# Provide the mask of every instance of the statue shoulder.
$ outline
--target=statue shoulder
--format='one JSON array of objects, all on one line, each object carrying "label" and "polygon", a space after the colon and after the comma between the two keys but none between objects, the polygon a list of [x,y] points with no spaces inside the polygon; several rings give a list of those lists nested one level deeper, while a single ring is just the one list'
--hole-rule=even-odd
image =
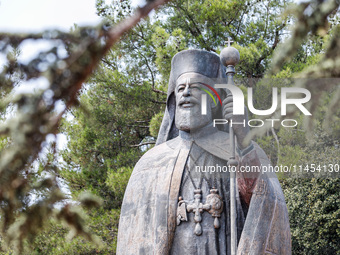
[{"label": "statue shoulder", "polygon": [[178,144],[178,138],[175,138],[170,141],[166,142],[165,142],[154,147],[147,151],[139,160],[135,166],[134,172],[142,170],[150,170],[164,164],[164,161],[167,161],[172,158],[178,155],[176,153],[175,145]]}]

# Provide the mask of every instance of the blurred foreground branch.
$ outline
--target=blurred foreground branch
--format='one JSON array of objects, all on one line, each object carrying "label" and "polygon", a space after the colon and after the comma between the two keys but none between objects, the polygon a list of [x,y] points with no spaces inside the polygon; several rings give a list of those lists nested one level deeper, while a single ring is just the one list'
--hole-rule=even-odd
[{"label": "blurred foreground branch", "polygon": [[[340,26],[339,24],[330,29],[328,20],[331,15],[338,15],[340,2],[335,0],[319,1],[312,0],[312,1],[300,3],[293,13],[297,20],[296,24],[292,30],[292,36],[278,48],[273,57],[271,68],[267,73],[267,77],[274,77],[281,70],[282,66],[290,61],[297,53],[302,44],[308,37],[308,35],[329,36],[330,38],[324,53],[318,63],[294,75],[289,83],[294,82],[290,85],[294,87],[307,88],[311,93],[311,101],[305,106],[313,116],[305,117],[304,124],[307,131],[311,131],[313,127],[313,121],[318,110],[322,107],[323,95],[327,94],[333,94],[330,103],[326,112],[326,116],[323,123],[326,128],[332,123],[333,119],[338,117],[336,113],[340,107]],[[297,115],[296,109],[288,109],[285,117],[280,114],[281,108],[279,99],[277,111],[268,117],[276,120],[281,121],[285,118],[290,118]],[[266,131],[271,129],[271,123],[267,122],[262,129],[253,129],[249,138],[263,135]],[[275,78],[272,82],[275,84]]]},{"label": "blurred foreground branch", "polygon": [[[38,157],[48,134],[56,134],[63,114],[70,106],[77,104],[77,96],[83,84],[112,46],[118,41],[121,36],[132,28],[152,10],[167,2],[169,0],[157,0],[148,3],[143,7],[136,10],[134,15],[127,18],[112,28],[106,28],[102,26],[98,28],[80,28],[70,34],[57,31],[49,31],[38,34],[0,34],[0,50],[7,54],[7,63],[0,75],[0,94],[3,98],[0,103],[0,110],[4,115],[8,106],[15,105],[13,111],[14,115],[5,122],[0,124],[0,139],[7,140],[6,145],[0,148],[0,204],[3,235],[9,244],[14,244],[18,252],[23,252],[23,240],[28,238],[32,239],[43,226],[48,217],[54,216],[65,222],[72,228],[74,233],[82,235],[90,240],[94,240],[83,225],[81,215],[68,203],[57,212],[53,212],[55,204],[65,199],[58,186],[55,175],[45,180],[38,182],[33,176],[33,169],[32,164]],[[41,53],[27,64],[18,63],[14,51],[27,39],[51,41],[54,46],[51,50]],[[39,90],[34,93],[14,95],[10,93],[17,81],[37,82],[39,78],[48,82],[47,88]],[[38,190],[48,190],[46,198],[33,205],[25,205],[24,198]],[[84,205],[95,205],[95,198],[88,197],[87,199],[81,199]],[[66,107],[59,113],[56,105],[62,101]],[[60,53],[61,48],[67,51],[66,56]]]}]

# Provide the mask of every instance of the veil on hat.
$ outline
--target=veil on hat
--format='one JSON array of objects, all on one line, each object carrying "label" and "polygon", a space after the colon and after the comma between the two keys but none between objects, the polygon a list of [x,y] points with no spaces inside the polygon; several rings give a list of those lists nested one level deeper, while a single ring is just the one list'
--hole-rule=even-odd
[{"label": "veil on hat", "polygon": [[[175,117],[176,105],[174,92],[176,85],[176,81],[178,77],[185,73],[192,72],[201,74],[207,77],[222,81],[227,78],[224,65],[221,64],[220,58],[217,54],[203,50],[196,50],[185,50],[178,53],[173,57],[171,64],[171,69],[168,88],[165,113],[161,124],[156,143],[158,145],[172,139],[177,137],[179,132],[175,125]],[[222,119],[222,110],[220,105],[213,118]],[[227,96],[225,90],[217,90],[222,100]],[[219,129],[222,131],[228,132],[228,125],[220,125]]]}]

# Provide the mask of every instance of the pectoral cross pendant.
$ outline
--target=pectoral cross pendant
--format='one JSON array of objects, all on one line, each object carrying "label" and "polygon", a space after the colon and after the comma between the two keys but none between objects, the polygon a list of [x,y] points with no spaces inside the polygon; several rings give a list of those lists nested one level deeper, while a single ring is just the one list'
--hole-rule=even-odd
[{"label": "pectoral cross pendant", "polygon": [[223,202],[222,198],[218,194],[217,189],[210,189],[210,193],[207,197],[207,203],[205,204],[201,203],[202,193],[201,189],[194,189],[194,203],[186,205],[186,202],[180,196],[177,211],[177,226],[183,221],[187,221],[188,220],[186,212],[192,212],[195,214],[194,218],[195,224],[196,222],[194,233],[199,237],[202,233],[202,229],[201,224],[202,218],[201,214],[207,211],[215,218],[214,222],[214,226],[217,230],[220,226],[219,219],[223,210]]},{"label": "pectoral cross pendant", "polygon": [[197,236],[200,236],[202,233],[202,229],[201,224],[202,218],[201,214],[205,211],[209,211],[211,209],[211,205],[209,204],[203,204],[201,201],[202,196],[202,192],[201,189],[196,189],[194,192],[194,203],[192,204],[187,205],[187,210],[188,212],[192,212],[195,214],[194,219],[194,220],[196,224],[194,232]]}]

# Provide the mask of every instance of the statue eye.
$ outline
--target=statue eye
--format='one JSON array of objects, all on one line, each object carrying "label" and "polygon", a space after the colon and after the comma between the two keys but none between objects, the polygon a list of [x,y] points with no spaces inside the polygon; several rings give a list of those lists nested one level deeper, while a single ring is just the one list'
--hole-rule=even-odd
[{"label": "statue eye", "polygon": [[178,92],[180,92],[184,91],[185,87],[186,86],[180,85],[178,88]]}]

